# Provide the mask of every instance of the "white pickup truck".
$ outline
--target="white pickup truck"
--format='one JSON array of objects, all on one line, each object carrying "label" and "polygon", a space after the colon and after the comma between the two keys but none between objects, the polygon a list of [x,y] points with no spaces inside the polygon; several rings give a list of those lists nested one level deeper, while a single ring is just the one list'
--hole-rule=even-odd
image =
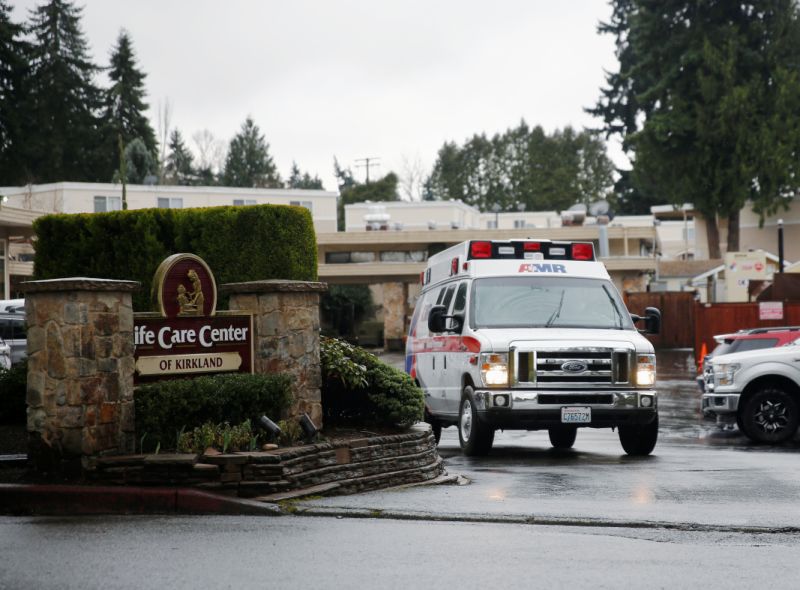
[{"label": "white pickup truck", "polygon": [[800,340],[784,346],[715,356],[712,360],[711,370],[705,373],[705,392],[702,397],[702,411],[706,418],[715,420],[720,424],[736,422],[740,430],[753,441],[762,443],[779,444],[792,438],[797,431],[800,414]]}]

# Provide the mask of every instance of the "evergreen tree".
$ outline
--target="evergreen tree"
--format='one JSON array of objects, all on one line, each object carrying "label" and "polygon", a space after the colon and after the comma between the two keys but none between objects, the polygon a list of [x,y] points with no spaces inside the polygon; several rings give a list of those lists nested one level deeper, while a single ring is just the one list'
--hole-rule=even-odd
[{"label": "evergreen tree", "polygon": [[[124,179],[127,184],[150,184],[153,179],[157,179],[157,163],[153,153],[149,150],[144,142],[141,138],[135,138],[124,147],[124,163],[120,163],[120,169],[124,166]],[[122,182],[121,170],[117,170],[113,178],[113,182]]]},{"label": "evergreen tree", "polygon": [[739,212],[749,198],[760,215],[774,212],[785,203],[784,196],[799,190],[800,110],[800,20],[795,0],[765,0],[743,3],[681,0],[614,0],[612,22],[599,30],[616,36],[620,70],[609,74],[599,102],[591,112],[603,118],[608,134],[620,134],[633,162],[633,186],[675,204],[691,202],[706,220],[710,257],[721,256],[717,219],[728,219],[728,251],[739,249]]},{"label": "evergreen tree", "polygon": [[28,44],[22,39],[23,27],[11,20],[11,8],[4,0],[0,0],[0,186],[22,184],[26,181],[24,152],[24,133],[26,117],[25,83],[26,81]]},{"label": "evergreen tree", "polygon": [[287,183],[287,188],[296,189],[313,189],[324,190],[322,182],[317,175],[312,178],[308,172],[302,173],[296,163],[293,161],[290,176]]},{"label": "evergreen tree", "polygon": [[93,78],[98,68],[89,59],[87,45],[80,27],[81,9],[66,0],[51,0],[31,11],[30,33],[32,38],[30,66],[30,116],[26,134],[26,160],[29,166],[31,182],[75,181],[104,181],[100,143],[99,122],[97,115],[101,102],[100,90],[94,85]]},{"label": "evergreen tree", "polygon": [[484,134],[472,136],[462,147],[447,141],[440,150],[431,174],[425,184],[428,199],[459,199],[484,211],[490,210],[496,203],[502,210],[513,211],[523,207],[530,211],[551,209],[562,210],[577,203],[587,203],[605,197],[613,183],[613,166],[606,153],[605,144],[596,134],[588,131],[576,132],[569,126],[548,136],[540,126],[530,128],[523,120],[519,126],[489,138]]},{"label": "evergreen tree", "polygon": [[193,157],[190,151],[186,146],[179,130],[175,129],[171,133],[168,145],[169,151],[166,158],[165,168],[167,184],[186,185],[196,184],[197,176],[193,164]]},{"label": "evergreen tree", "polygon": [[253,187],[262,188],[267,187],[278,188],[283,186],[282,182],[272,158],[268,152],[269,147],[260,131],[259,127],[254,124],[252,118],[248,117],[242,125],[240,132],[231,140],[225,164],[223,176],[224,185],[232,187]]},{"label": "evergreen tree", "polygon": [[369,201],[375,202],[386,201],[399,201],[398,187],[399,179],[395,173],[390,172],[383,177],[368,184],[355,182],[350,169],[341,169],[336,161],[335,166],[339,177],[351,182],[345,185],[340,186],[340,197],[338,201],[338,230],[345,231],[344,205]]},{"label": "evergreen tree", "polygon": [[111,52],[109,74],[111,85],[104,93],[103,117],[104,153],[107,160],[104,173],[109,178],[113,175],[117,160],[117,148],[120,136],[126,146],[135,138],[141,139],[147,149],[153,154],[157,154],[155,133],[148,119],[144,113],[149,107],[144,101],[145,92],[144,85],[145,75],[137,67],[135,54],[129,34],[123,29],[119,34],[116,45]]}]

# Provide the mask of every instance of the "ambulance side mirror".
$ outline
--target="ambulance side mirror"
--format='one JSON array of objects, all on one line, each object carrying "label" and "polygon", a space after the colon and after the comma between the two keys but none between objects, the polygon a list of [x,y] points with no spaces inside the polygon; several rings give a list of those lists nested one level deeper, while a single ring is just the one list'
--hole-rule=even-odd
[{"label": "ambulance side mirror", "polygon": [[444,332],[446,328],[445,323],[445,318],[446,310],[445,306],[439,305],[431,307],[428,317],[428,330],[435,333]]},{"label": "ambulance side mirror", "polygon": [[654,307],[646,307],[644,316],[639,316],[635,314],[630,314],[634,323],[644,320],[644,329],[639,331],[647,334],[653,334],[655,335],[660,333],[661,323],[661,315],[660,310]]},{"label": "ambulance side mirror", "polygon": [[464,319],[462,315],[456,315],[450,316],[446,315],[446,306],[438,305],[431,308],[428,318],[428,330],[433,333],[452,332],[461,333]]},{"label": "ambulance side mirror", "polygon": [[659,334],[661,326],[661,315],[660,310],[654,307],[647,307],[645,310],[645,329],[647,334]]}]

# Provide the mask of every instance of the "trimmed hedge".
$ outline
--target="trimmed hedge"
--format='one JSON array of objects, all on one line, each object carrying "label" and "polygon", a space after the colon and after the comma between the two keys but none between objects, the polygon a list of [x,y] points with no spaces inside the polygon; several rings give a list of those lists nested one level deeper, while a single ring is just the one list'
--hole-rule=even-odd
[{"label": "trimmed hedge", "polygon": [[320,349],[322,366],[322,403],[326,425],[373,425],[406,427],[423,419],[424,401],[423,393],[407,374],[384,363],[366,350],[337,339],[322,337]]},{"label": "trimmed hedge", "polygon": [[238,424],[265,414],[275,420],[287,410],[291,403],[291,377],[281,374],[260,375],[256,374],[222,374],[195,378],[164,381],[136,387],[135,404],[137,446],[144,437],[146,447],[151,449],[160,443],[161,449],[175,449],[179,433],[190,431],[209,422],[215,424],[225,423]]},{"label": "trimmed hedge", "polygon": [[143,289],[134,295],[133,305],[136,311],[152,310],[151,292],[153,276],[159,264],[172,253],[192,252],[208,262],[218,284],[266,279],[317,280],[317,248],[311,213],[303,207],[275,205],[242,207],[219,207],[188,209],[147,209],[88,214],[60,214],[44,216],[36,220],[33,226],[37,237],[34,269],[36,280],[79,276],[140,281]]},{"label": "trimmed hedge", "polygon": [[27,360],[13,365],[10,369],[0,368],[0,424],[26,424],[26,397],[27,375]]}]

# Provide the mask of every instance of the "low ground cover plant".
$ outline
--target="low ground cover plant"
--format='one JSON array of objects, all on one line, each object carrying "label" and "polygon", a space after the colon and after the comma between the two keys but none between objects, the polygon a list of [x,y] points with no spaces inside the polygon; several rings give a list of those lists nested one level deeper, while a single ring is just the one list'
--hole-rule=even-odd
[{"label": "low ground cover plant", "polygon": [[322,404],[326,426],[374,425],[406,427],[422,419],[424,406],[423,394],[408,375],[382,362],[374,355],[363,349],[338,339],[322,337],[320,349],[322,369]]}]

